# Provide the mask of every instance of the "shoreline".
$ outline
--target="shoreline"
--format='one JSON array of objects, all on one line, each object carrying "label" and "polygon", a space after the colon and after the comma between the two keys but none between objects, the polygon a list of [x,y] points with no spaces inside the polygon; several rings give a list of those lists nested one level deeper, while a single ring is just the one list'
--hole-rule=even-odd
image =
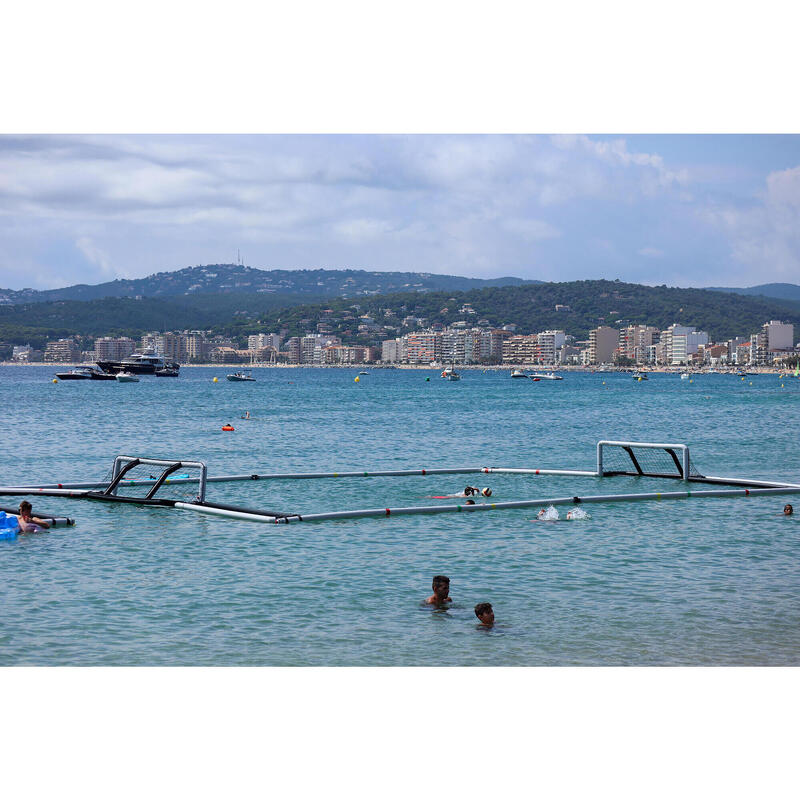
[{"label": "shoreline", "polygon": [[[456,365],[459,371],[506,372],[516,369],[532,372],[596,373],[600,374],[629,373],[640,370],[648,373],[671,374],[689,373],[693,375],[707,375],[711,374],[734,375],[739,371],[740,367],[731,367],[714,371],[681,367],[654,366],[597,368],[588,366],[568,365],[553,366],[524,364],[482,365],[478,363],[467,365]],[[386,369],[440,371],[445,365],[437,366],[413,364],[384,364],[380,363],[338,364],[271,364],[242,362],[240,363],[203,363],[181,364],[179,369],[208,368],[243,370],[254,370],[267,368],[290,369],[302,368],[313,369],[385,370]],[[47,367],[60,370],[87,366],[85,362],[20,362],[2,361],[0,367]],[[782,370],[774,367],[746,367],[741,367],[750,375],[778,375],[790,373],[791,369]]]}]

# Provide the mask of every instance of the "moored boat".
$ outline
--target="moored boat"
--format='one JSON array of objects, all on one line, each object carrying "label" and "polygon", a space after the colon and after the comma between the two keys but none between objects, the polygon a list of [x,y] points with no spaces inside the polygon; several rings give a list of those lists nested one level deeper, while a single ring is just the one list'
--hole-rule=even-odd
[{"label": "moored boat", "polygon": [[122,383],[127,382],[139,382],[140,379],[132,373],[126,371],[122,371],[117,373],[115,377],[117,381]]},{"label": "moored boat", "polygon": [[97,361],[99,367],[105,372],[116,374],[123,371],[135,374],[155,374],[156,370],[167,368],[178,370],[180,366],[176,363],[167,361],[154,350],[150,349],[135,353],[119,361]]},{"label": "moored boat", "polygon": [[254,382],[257,380],[251,375],[250,371],[239,371],[234,373],[226,375],[227,381],[238,382]]},{"label": "moored boat", "polygon": [[533,373],[530,377],[535,380],[535,379],[544,380],[563,380],[563,377],[552,372],[546,373]]},{"label": "moored boat", "polygon": [[512,378],[526,378],[528,377],[524,371],[517,369],[513,369],[510,376]]},{"label": "moored boat", "polygon": [[91,367],[81,367],[79,368],[75,368],[66,372],[59,372],[55,373],[56,378],[63,381],[70,380],[91,380]]}]

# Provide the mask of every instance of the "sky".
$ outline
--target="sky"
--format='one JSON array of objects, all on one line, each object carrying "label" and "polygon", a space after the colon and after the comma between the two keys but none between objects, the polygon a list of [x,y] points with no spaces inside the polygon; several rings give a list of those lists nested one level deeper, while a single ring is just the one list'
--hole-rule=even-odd
[{"label": "sky", "polygon": [[483,278],[510,276],[548,281],[605,278],[655,285],[686,286],[750,286],[768,282],[800,282],[800,136],[796,135],[264,135],[3,135],[0,143],[0,288],[48,288],[136,277],[202,264],[242,262],[257,269],[346,268],[432,272]]}]

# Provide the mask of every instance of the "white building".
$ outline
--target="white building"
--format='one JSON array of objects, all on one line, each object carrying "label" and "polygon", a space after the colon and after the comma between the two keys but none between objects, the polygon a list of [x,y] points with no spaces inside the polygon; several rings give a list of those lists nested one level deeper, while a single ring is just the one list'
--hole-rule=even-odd
[{"label": "white building", "polygon": [[781,351],[793,349],[794,341],[793,324],[789,323],[783,323],[779,321],[771,321],[763,326],[763,331],[766,337],[766,342],[767,350],[772,351]]}]

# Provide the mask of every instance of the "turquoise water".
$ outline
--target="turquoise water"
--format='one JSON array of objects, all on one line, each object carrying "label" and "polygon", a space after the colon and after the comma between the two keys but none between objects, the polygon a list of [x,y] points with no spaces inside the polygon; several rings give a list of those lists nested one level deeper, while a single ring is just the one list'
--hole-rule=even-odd
[{"label": "turquoise water", "polygon": [[[263,525],[200,516],[189,512],[34,497],[34,509],[77,517],[77,526],[0,542],[0,665],[797,665],[800,661],[800,519],[784,519],[779,513],[789,496],[587,505],[588,521],[532,523],[532,509],[289,525]],[[116,454],[204,460],[211,474],[475,466],[594,469],[596,441],[605,438],[688,443],[703,473],[800,481],[797,427],[800,381],[772,376],[703,376],[690,382],[662,374],[638,384],[628,374],[568,374],[563,382],[512,381],[505,372],[466,371],[462,382],[441,381],[433,371],[375,370],[355,383],[356,370],[258,369],[255,384],[225,382],[225,368],[184,369],[178,379],[143,378],[138,384],[51,381],[50,368],[0,368],[0,407],[8,436],[0,470],[0,485],[102,479]],[[212,484],[207,499],[302,513],[339,509],[429,504],[428,495],[460,491],[468,480],[458,475]],[[469,475],[469,483],[492,486],[494,501],[679,488],[679,483],[645,479]],[[421,606],[435,573],[449,574],[454,605],[445,613]],[[493,603],[498,624],[492,631],[477,630],[472,606],[483,599]],[[0,498],[0,505],[15,506],[20,498]],[[237,427],[234,433],[220,432],[227,421]]]}]

